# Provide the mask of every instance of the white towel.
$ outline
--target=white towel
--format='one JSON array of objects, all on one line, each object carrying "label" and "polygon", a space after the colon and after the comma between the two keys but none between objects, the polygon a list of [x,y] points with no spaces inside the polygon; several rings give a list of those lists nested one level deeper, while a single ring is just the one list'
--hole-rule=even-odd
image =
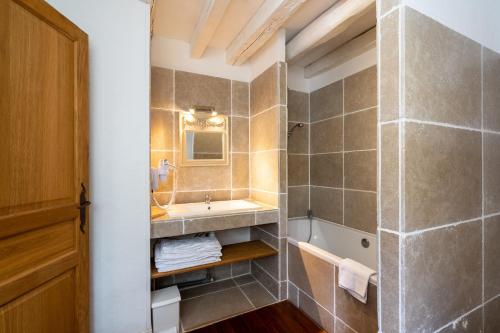
[{"label": "white towel", "polygon": [[155,247],[160,250],[156,251],[155,256],[160,256],[165,259],[170,258],[176,258],[180,255],[197,252],[198,253],[202,253],[206,251],[216,250],[220,251],[222,247],[213,233],[208,236],[196,237],[183,238],[179,239],[162,239]]},{"label": "white towel", "polygon": [[201,265],[220,261],[222,254],[221,250],[222,248],[214,233],[200,235],[199,236],[185,236],[175,239],[163,239],[155,245],[155,265],[159,272],[163,272]]},{"label": "white towel", "polygon": [[183,256],[179,256],[175,258],[170,258],[166,259],[156,256],[155,257],[155,263],[164,263],[175,264],[181,262],[185,262],[202,260],[207,258],[216,257],[221,257],[222,255],[221,251],[205,251],[202,253],[187,254]]},{"label": "white towel", "polygon": [[368,267],[353,260],[347,258],[340,261],[339,268],[339,287],[347,290],[353,297],[366,304],[368,295],[367,294],[369,280],[371,275],[375,274],[376,272]]},{"label": "white towel", "polygon": [[173,264],[155,264],[156,267],[158,272],[166,272],[185,268],[202,265],[210,263],[217,262],[221,260],[220,257],[214,257],[196,261],[192,261],[183,263]]}]

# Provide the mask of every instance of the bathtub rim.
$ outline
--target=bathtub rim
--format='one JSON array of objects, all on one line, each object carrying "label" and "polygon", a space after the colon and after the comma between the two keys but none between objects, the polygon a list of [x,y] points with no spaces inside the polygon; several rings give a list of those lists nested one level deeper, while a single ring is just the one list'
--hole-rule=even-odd
[{"label": "bathtub rim", "polygon": [[[325,261],[339,268],[339,264],[342,258],[332,253],[322,249],[312,244],[302,241],[296,241],[292,236],[287,236],[287,242],[316,256]],[[372,285],[377,286],[378,284],[378,272],[370,277],[369,281]]]}]

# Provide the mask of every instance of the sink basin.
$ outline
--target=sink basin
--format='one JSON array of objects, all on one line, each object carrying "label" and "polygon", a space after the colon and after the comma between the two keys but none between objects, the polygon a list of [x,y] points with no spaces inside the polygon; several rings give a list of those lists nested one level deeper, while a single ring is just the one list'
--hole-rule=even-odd
[{"label": "sink basin", "polygon": [[168,214],[171,219],[179,218],[183,218],[204,216],[226,214],[257,210],[263,208],[260,205],[250,201],[244,200],[228,200],[226,201],[215,201],[208,205],[203,202],[198,203],[176,204],[172,205],[168,210]]}]

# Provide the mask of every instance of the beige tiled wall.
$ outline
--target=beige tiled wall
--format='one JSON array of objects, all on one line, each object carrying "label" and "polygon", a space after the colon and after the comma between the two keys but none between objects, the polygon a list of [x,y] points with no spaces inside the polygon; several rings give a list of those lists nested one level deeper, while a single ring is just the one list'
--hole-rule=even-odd
[{"label": "beige tiled wall", "polygon": [[[210,193],[213,200],[221,200],[249,198],[249,167],[250,163],[249,146],[249,84],[245,82],[233,81],[226,79],[156,67],[152,67],[151,75],[151,165],[156,166],[159,159],[167,158],[178,166],[176,203],[197,202],[203,201],[206,193]],[[188,110],[192,105],[206,105],[215,107],[217,112],[229,116],[230,122],[230,163],[226,166],[188,167],[182,167],[178,165],[180,149],[178,131],[178,116],[179,112]],[[173,185],[173,177],[169,177],[169,181],[161,185],[156,197],[162,204],[169,201]]]},{"label": "beige tiled wall", "polygon": [[280,211],[279,223],[255,227],[251,227],[251,238],[262,240],[278,250],[279,255],[252,261],[252,273],[276,298],[286,299],[286,264],[286,237],[287,179],[286,128],[287,122],[286,79],[286,63],[276,63],[261,74],[250,83],[250,172],[250,196],[256,200],[279,207]]},{"label": "beige tiled wall", "polygon": [[397,1],[382,1],[379,16],[379,64],[380,86],[379,195],[380,211],[379,222],[380,258],[379,279],[381,331],[386,332],[456,332],[497,332],[500,328],[500,268],[498,240],[500,236],[500,99],[500,55],[461,35],[409,7],[397,5]]},{"label": "beige tiled wall", "polygon": [[309,144],[309,131],[310,127],[309,112],[309,94],[288,89],[288,129],[299,123],[304,123],[304,128],[296,127],[293,131],[292,135],[288,138],[288,145],[287,149],[288,159],[288,218],[306,217],[309,206],[310,165]]},{"label": "beige tiled wall", "polygon": [[[308,94],[290,90],[288,91],[289,129],[298,122],[303,122],[306,126],[295,129],[288,142],[288,218],[306,217],[307,209],[311,207],[314,217],[370,233],[375,233],[377,220],[376,190],[377,96],[377,74],[374,66]],[[334,265],[289,243],[288,248],[288,298],[304,311],[328,332],[377,332],[377,287],[370,284],[368,304],[364,305],[336,286],[338,270]]]},{"label": "beige tiled wall", "polygon": [[377,78],[376,67],[374,66],[310,93],[310,206],[315,217],[371,233],[376,233],[376,183],[377,101]]}]

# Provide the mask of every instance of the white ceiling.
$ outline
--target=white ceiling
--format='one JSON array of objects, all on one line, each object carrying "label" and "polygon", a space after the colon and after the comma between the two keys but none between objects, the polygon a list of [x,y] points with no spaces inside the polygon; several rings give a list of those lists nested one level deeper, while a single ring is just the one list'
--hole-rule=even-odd
[{"label": "white ceiling", "polygon": [[[206,0],[156,0],[154,31],[155,35],[189,42],[193,33],[203,6]],[[241,30],[255,13],[265,0],[231,0],[230,4],[208,47],[221,48],[225,49]],[[287,41],[297,34],[300,30],[339,0],[307,0],[300,8],[283,26],[286,30]]]},{"label": "white ceiling", "polygon": [[210,47],[225,49],[230,43],[245,26],[250,19],[255,13],[264,1],[265,0],[231,0],[231,2],[224,15],[224,16],[214,34],[209,46]]},{"label": "white ceiling", "polygon": [[[202,9],[206,0],[156,0],[156,5],[153,30],[154,35],[189,42],[192,36]],[[245,26],[265,0],[232,0],[208,46],[213,48],[226,49],[231,42]],[[283,25],[286,31],[287,42],[291,39],[312,21],[339,0],[307,0]],[[313,56],[300,59],[300,65],[306,65],[320,56],[325,54],[362,32],[357,30],[348,32],[336,41],[321,45],[319,50],[311,50]],[[373,12],[373,18],[366,25],[375,26],[375,16]]]},{"label": "white ceiling", "polygon": [[155,0],[155,12],[153,30],[154,35],[162,36],[168,38],[186,41],[190,41],[192,35],[199,17],[205,0]]},{"label": "white ceiling", "polygon": [[286,38],[287,42],[292,38],[300,31],[304,28],[312,21],[319,16],[339,0],[307,0],[299,9],[295,14],[286,21],[283,27],[286,29]]}]

